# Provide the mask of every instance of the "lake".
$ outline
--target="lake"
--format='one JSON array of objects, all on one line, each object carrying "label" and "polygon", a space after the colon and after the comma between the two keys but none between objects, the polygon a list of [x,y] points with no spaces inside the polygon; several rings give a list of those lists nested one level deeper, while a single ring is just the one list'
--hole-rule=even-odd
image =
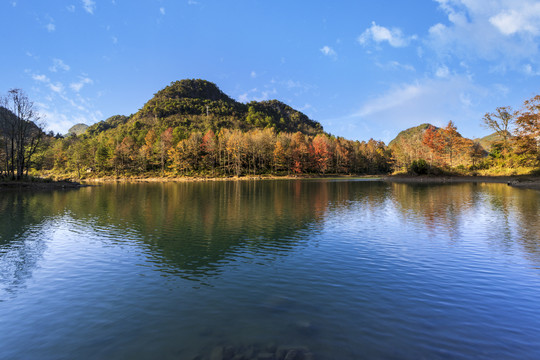
[{"label": "lake", "polygon": [[116,183],[73,190],[42,192],[2,190],[0,197],[0,359],[270,359],[278,357],[318,359],[539,359],[540,351],[540,192],[513,188],[503,184],[470,183],[438,185],[404,184],[359,180],[276,180],[191,183]]}]

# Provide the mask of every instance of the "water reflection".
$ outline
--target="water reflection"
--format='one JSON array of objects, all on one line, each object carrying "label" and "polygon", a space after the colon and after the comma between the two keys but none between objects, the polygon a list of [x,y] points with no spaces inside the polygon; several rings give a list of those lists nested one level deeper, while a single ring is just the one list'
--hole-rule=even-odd
[{"label": "water reflection", "polygon": [[529,267],[539,265],[538,237],[539,193],[493,184],[461,184],[437,186],[391,184],[383,182],[301,180],[290,181],[142,184],[111,184],[68,192],[31,193],[5,192],[0,195],[0,284],[7,294],[0,307],[2,355],[8,358],[85,358],[191,358],[211,354],[215,348],[233,346],[237,349],[262,342],[262,348],[293,343],[308,347],[318,359],[381,358],[472,358],[482,343],[485,356],[532,358],[540,351],[536,338],[540,322],[537,306],[539,283],[538,271]]},{"label": "water reflection", "polygon": [[[540,224],[537,220],[540,213],[540,193],[533,190],[515,189],[503,184],[478,183],[448,184],[403,184],[393,183],[392,187],[394,204],[403,218],[419,222],[435,237],[445,232],[454,240],[462,240],[473,234],[463,233],[463,231],[480,233],[504,251],[510,249],[516,244],[520,246],[523,253],[528,260],[533,262],[536,266],[540,264]],[[472,223],[472,228],[466,225]]]},{"label": "water reflection", "polygon": [[17,270],[3,270],[3,283],[19,283],[32,272],[45,248],[48,230],[43,229],[52,219],[68,215],[81,226],[77,230],[84,239],[85,233],[93,233],[103,242],[114,244],[128,243],[141,247],[165,273],[177,273],[186,278],[199,281],[221,273],[226,263],[261,255],[271,261],[305,245],[322,229],[329,214],[349,213],[360,207],[375,214],[390,203],[404,221],[418,222],[434,237],[445,232],[453,242],[467,237],[464,231],[477,231],[466,224],[473,219],[493,241],[503,252],[518,243],[527,259],[536,265],[540,264],[540,223],[536,220],[540,214],[539,193],[529,190],[518,190],[499,184],[454,184],[450,185],[388,184],[381,182],[311,180],[307,181],[279,181],[139,184],[121,183],[79,189],[78,191],[58,191],[46,193],[3,192],[0,201],[0,253],[2,266]]}]

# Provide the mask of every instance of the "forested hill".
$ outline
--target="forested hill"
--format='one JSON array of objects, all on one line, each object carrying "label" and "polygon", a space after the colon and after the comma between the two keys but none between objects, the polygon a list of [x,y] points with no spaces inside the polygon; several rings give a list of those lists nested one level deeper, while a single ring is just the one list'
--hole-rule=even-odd
[{"label": "forested hill", "polygon": [[324,132],[321,124],[310,119],[304,114],[277,100],[273,100],[257,102],[253,101],[246,104],[238,102],[221,91],[215,84],[205,80],[195,79],[187,79],[174,82],[158,92],[135,114],[127,117],[118,115],[93,125],[87,131],[88,135],[94,135],[123,124],[128,124],[134,130],[154,128],[156,125],[162,128],[175,128],[180,137],[185,136],[195,131],[205,132],[211,130],[217,133],[221,128],[245,130],[271,128],[279,132],[301,132],[307,135],[314,135]]}]

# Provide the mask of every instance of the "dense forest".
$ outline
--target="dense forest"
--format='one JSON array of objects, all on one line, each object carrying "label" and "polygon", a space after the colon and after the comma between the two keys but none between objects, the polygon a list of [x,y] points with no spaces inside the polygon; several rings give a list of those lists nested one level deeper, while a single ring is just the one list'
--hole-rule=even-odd
[{"label": "dense forest", "polygon": [[159,91],[136,113],[128,116],[116,115],[90,126],[79,124],[71,128],[65,136],[44,133],[32,103],[19,88],[0,98],[0,175],[5,178],[19,178],[25,174],[70,178],[153,176],[159,177],[194,176],[216,177],[271,174],[277,175],[326,174],[385,174],[395,172],[405,172],[414,174],[489,173],[494,174],[511,171],[515,173],[534,172],[539,167],[540,95],[527,101],[519,112],[507,107],[497,108],[494,113],[487,113],[481,121],[488,128],[495,132],[490,136],[473,140],[462,137],[451,120],[443,129],[426,123],[403,131],[387,145],[380,141],[352,141],[325,133],[321,125],[304,114],[277,100],[241,103],[224,94],[216,85],[208,81],[192,79],[177,81]]}]

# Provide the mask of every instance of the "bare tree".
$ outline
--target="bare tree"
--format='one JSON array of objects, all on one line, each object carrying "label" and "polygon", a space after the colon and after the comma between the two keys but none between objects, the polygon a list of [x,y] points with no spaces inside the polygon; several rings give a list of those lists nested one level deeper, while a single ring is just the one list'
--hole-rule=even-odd
[{"label": "bare tree", "polygon": [[31,157],[35,152],[43,135],[43,125],[38,123],[40,117],[36,111],[33,103],[21,89],[13,89],[8,91],[8,95],[0,97],[0,137],[3,142],[5,173],[12,178],[21,179],[25,170],[27,174],[31,161]]},{"label": "bare tree", "polygon": [[495,113],[485,113],[483,120],[484,126],[495,131],[503,140],[503,147],[505,151],[508,150],[508,139],[510,135],[510,130],[516,120],[517,112],[513,111],[511,107],[499,107],[495,109]]}]

